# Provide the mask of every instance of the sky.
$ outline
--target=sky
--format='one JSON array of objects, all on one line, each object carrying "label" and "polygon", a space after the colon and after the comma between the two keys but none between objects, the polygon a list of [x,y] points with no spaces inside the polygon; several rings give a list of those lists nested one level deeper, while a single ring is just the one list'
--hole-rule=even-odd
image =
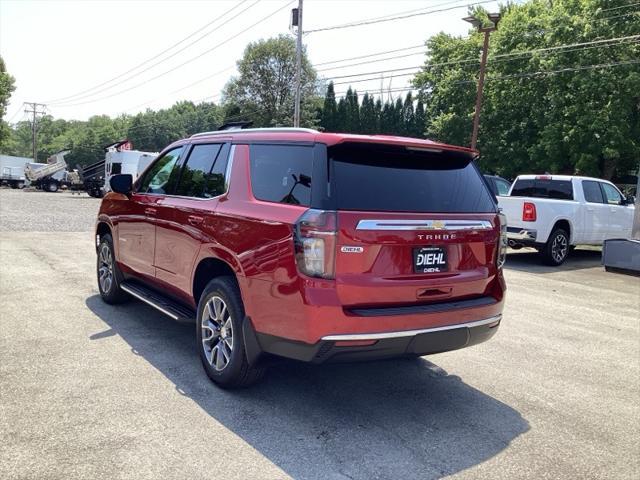
[{"label": "sky", "polygon": [[[289,33],[290,13],[298,0],[66,0],[0,0],[0,54],[4,59],[9,73],[16,78],[16,88],[4,119],[13,123],[25,118],[23,102],[38,102],[47,104],[47,112],[58,118],[85,120],[93,115],[104,114],[112,116],[168,107],[180,100],[217,101],[226,82],[236,71],[235,66],[248,42]],[[360,92],[401,89],[407,87],[410,76],[388,78],[395,74],[411,72],[424,63],[424,41],[440,31],[455,35],[467,35],[470,26],[462,20],[471,0],[305,0],[303,10],[303,40],[309,57],[323,79],[336,81],[336,93],[345,92],[350,84]],[[316,29],[387,16],[440,9],[451,9],[393,21],[349,28],[312,32]],[[400,49],[394,53],[329,64],[338,60]],[[401,72],[351,77],[345,75],[407,68]],[[497,9],[497,2],[485,2],[484,7],[491,11]],[[375,78],[365,82],[354,82],[364,78]],[[382,59],[376,63],[353,64]]]}]

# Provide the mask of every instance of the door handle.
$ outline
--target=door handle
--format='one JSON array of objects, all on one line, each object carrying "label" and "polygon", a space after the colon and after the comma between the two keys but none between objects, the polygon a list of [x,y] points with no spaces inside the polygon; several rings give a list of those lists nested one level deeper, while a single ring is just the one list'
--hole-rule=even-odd
[{"label": "door handle", "polygon": [[192,215],[188,216],[188,221],[190,225],[196,226],[202,224],[204,218],[200,216],[199,216]]},{"label": "door handle", "polygon": [[155,216],[157,212],[157,209],[149,207],[148,207],[144,209],[144,213],[147,215],[151,216]]},{"label": "door handle", "polygon": [[587,207],[587,211],[592,212],[594,211],[594,208],[591,207]]}]

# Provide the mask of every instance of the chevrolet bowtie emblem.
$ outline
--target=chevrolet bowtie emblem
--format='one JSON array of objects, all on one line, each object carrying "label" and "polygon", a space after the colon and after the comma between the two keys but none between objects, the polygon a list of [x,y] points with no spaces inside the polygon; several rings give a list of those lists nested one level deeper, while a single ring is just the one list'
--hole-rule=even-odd
[{"label": "chevrolet bowtie emblem", "polygon": [[441,221],[437,221],[437,220],[432,222],[431,227],[433,229],[444,229],[445,225],[445,223]]}]

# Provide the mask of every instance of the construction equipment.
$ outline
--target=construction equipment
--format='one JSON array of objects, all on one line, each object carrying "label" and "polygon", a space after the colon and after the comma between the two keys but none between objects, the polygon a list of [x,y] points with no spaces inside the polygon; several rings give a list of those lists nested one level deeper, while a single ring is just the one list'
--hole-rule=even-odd
[{"label": "construction equipment", "polygon": [[25,170],[25,175],[34,187],[50,192],[56,192],[64,183],[64,175],[67,165],[63,157],[71,151],[69,150],[63,150],[56,153],[47,159],[47,163],[43,164],[37,163],[27,163]]}]

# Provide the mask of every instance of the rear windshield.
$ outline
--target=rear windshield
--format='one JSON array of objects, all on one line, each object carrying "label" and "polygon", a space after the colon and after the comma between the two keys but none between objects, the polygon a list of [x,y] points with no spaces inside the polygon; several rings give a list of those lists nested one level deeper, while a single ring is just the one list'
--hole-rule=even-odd
[{"label": "rear windshield", "polygon": [[538,179],[518,179],[514,184],[510,196],[521,197],[547,198],[551,199],[568,200],[573,200],[573,191],[572,182],[568,180]]},{"label": "rear windshield", "polygon": [[401,147],[370,145],[344,144],[329,148],[328,152],[331,163],[331,181],[337,208],[343,210],[455,213],[491,213],[497,210],[492,196],[478,171],[467,154],[448,152],[437,153],[411,150]]}]

